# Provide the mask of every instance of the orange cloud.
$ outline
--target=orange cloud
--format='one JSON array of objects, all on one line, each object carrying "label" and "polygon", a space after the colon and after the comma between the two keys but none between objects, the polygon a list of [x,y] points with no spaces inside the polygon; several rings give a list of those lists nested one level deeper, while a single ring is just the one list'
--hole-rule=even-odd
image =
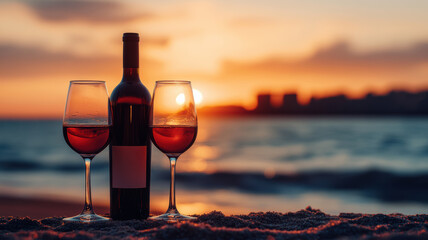
[{"label": "orange cloud", "polygon": [[405,71],[428,63],[428,42],[419,43],[404,49],[393,49],[381,50],[365,53],[359,53],[352,51],[351,47],[345,42],[339,42],[326,48],[317,50],[313,55],[301,60],[288,60],[284,58],[271,58],[248,63],[243,62],[225,61],[223,66],[224,74],[230,74],[246,72],[250,74],[253,72],[263,72],[269,74],[275,73],[280,74],[288,74],[292,73],[305,74],[325,74],[332,75],[353,74],[364,75],[368,73],[381,72],[386,72]]},{"label": "orange cloud", "polygon": [[28,1],[24,2],[42,19],[48,21],[60,22],[67,21],[83,21],[95,23],[104,23],[108,24],[115,23],[122,23],[137,20],[152,19],[155,15],[151,12],[137,12],[133,9],[129,8],[121,2],[107,1],[93,1],[71,0],[63,0],[59,1],[51,0],[43,0],[41,1]]},{"label": "orange cloud", "polygon": [[[7,45],[0,45],[0,118],[60,118],[64,109],[68,85],[69,81],[75,79],[97,79],[106,81],[108,90],[112,91],[116,85],[120,82],[122,74],[122,61],[121,57],[116,57],[99,55],[89,56],[81,56],[60,52],[52,52],[38,48],[26,47]],[[153,82],[148,80],[157,79],[156,74],[161,73],[162,63],[155,60],[149,59],[143,56],[139,62],[144,67],[140,75],[143,82],[149,89],[153,89]]]},{"label": "orange cloud", "polygon": [[255,94],[262,92],[271,92],[279,94],[285,92],[297,92],[302,103],[308,102],[312,96],[321,97],[344,93],[350,97],[361,97],[369,92],[384,93],[393,89],[400,89],[412,91],[416,91],[428,88],[426,77],[428,73],[428,42],[415,44],[406,48],[394,48],[364,52],[353,51],[348,43],[339,42],[328,47],[319,49],[309,56],[302,59],[290,59],[283,56],[251,61],[237,61],[225,60],[220,71],[217,76],[213,77],[218,82],[227,83],[227,85],[219,86],[217,91],[222,94],[206,94],[208,102],[213,102],[210,97],[217,97],[217,101],[223,104],[228,101],[234,104],[243,104],[250,108],[255,107]]},{"label": "orange cloud", "polygon": [[[79,77],[100,75],[104,76],[109,75],[116,75],[121,72],[122,61],[121,57],[106,56],[102,55],[86,56],[81,56],[60,52],[51,52],[40,48],[9,45],[3,45],[0,45],[0,81],[5,81],[12,78],[31,79],[36,79],[41,77],[56,76],[74,76]],[[162,64],[158,61],[152,59],[142,58],[141,65],[150,69],[159,69]]]}]

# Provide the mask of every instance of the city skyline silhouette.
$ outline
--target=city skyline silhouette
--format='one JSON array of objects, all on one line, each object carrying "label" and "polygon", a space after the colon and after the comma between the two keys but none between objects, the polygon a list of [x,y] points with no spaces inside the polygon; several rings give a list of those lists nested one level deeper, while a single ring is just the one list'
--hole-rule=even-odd
[{"label": "city skyline silhouette", "polygon": [[369,93],[362,98],[354,99],[350,98],[344,94],[340,94],[332,96],[316,98],[312,97],[308,104],[302,104],[298,102],[298,93],[285,93],[281,95],[281,104],[275,104],[273,100],[275,94],[267,93],[261,93],[257,94],[257,107],[249,111],[240,105],[218,106],[204,107],[199,110],[202,114],[235,115],[401,115],[405,116],[420,115],[428,115],[428,90],[415,93],[408,92],[403,90],[393,90],[384,95],[380,95]]}]

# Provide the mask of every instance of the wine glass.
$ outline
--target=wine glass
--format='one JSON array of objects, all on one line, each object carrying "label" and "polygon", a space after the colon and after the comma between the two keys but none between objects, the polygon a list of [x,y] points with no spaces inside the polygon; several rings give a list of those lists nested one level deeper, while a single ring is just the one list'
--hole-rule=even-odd
[{"label": "wine glass", "polygon": [[110,102],[105,83],[104,81],[77,80],[79,81],[70,81],[67,99],[63,121],[63,132],[65,140],[69,146],[83,158],[86,167],[85,182],[85,202],[83,210],[79,215],[63,219],[64,221],[85,222],[90,222],[105,221],[110,219],[95,214],[92,205],[90,175],[90,168],[91,160],[109,144],[111,124]]},{"label": "wine glass", "polygon": [[190,81],[166,80],[168,81],[157,81],[155,87],[153,95],[151,112],[150,117],[150,127],[151,137],[154,144],[159,150],[166,154],[170,161],[170,171],[171,176],[170,189],[169,206],[166,213],[155,217],[151,217],[151,219],[159,220],[174,221],[191,220],[196,218],[180,214],[176,208],[175,195],[175,183],[176,163],[179,156],[188,149],[189,149],[196,139],[197,131],[197,118],[192,89]]}]

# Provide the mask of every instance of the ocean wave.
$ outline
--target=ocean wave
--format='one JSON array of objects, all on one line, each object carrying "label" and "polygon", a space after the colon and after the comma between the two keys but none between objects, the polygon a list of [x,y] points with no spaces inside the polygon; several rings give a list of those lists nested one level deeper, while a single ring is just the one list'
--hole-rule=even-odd
[{"label": "ocean wave", "polygon": [[[272,171],[258,172],[219,171],[214,173],[192,172],[180,172],[177,176],[178,183],[189,190],[228,190],[252,194],[265,194],[282,195],[303,194],[309,192],[329,192],[344,193],[348,192],[383,202],[394,203],[408,202],[421,203],[428,203],[428,193],[425,189],[428,185],[428,172],[413,172],[399,173],[386,170],[374,169],[357,169],[353,171],[340,169],[330,170],[318,170],[287,173],[277,173],[274,168]],[[49,172],[58,174],[65,173],[80,173],[84,171],[84,166],[82,162],[57,163],[57,164],[38,162],[22,159],[13,159],[6,161],[0,161],[0,172],[6,173]],[[152,167],[152,182],[162,181],[168,182],[170,177],[169,170],[157,167]],[[95,172],[106,173],[109,166],[107,162],[93,162],[91,169]]]},{"label": "ocean wave", "polygon": [[[428,173],[401,174],[373,169],[364,171],[348,172],[326,171],[316,171],[286,174],[277,174],[270,178],[261,173],[216,172],[211,174],[201,173],[181,173],[177,175],[177,181],[181,184],[185,185],[186,188],[198,190],[211,190],[225,189],[239,191],[254,194],[286,194],[286,189],[301,189],[301,192],[314,191],[337,191],[344,192],[351,191],[365,197],[372,198],[383,202],[396,203],[405,202],[428,203],[428,192],[425,190],[428,185]],[[169,180],[169,174],[165,170],[159,177],[166,181]]]},{"label": "ocean wave", "polygon": [[[31,160],[23,159],[13,159],[9,160],[4,160],[0,161],[0,172],[28,172],[47,171],[51,171],[59,173],[63,172],[64,173],[79,172],[83,171],[84,167],[83,161],[78,162],[74,163],[59,163],[53,164],[49,163],[37,162]],[[108,168],[108,164],[101,162],[99,163],[95,162],[91,164],[91,171],[97,171],[104,170]]]}]

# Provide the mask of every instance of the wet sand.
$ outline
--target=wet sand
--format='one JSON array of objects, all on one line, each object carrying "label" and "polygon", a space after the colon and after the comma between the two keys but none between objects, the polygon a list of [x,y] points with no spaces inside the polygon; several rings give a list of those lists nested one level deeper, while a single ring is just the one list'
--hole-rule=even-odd
[{"label": "wet sand", "polygon": [[[79,203],[71,201],[59,200],[54,200],[38,198],[19,197],[11,196],[0,196],[0,216],[28,217],[36,219],[48,217],[73,216],[81,212],[83,207],[83,202]],[[104,205],[99,205],[95,204],[94,208],[96,212],[101,214],[105,214],[109,212],[108,206]]]}]

